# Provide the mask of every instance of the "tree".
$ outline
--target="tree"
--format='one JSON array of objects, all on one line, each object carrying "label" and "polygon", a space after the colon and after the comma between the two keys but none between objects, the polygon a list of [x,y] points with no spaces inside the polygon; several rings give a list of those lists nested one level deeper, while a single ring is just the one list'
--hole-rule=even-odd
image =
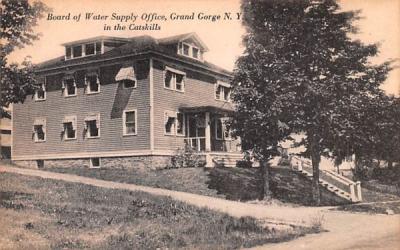
[{"label": "tree", "polygon": [[31,45],[33,41],[39,39],[39,34],[34,32],[33,27],[37,25],[38,20],[43,17],[43,13],[49,10],[43,3],[36,1],[30,4],[28,0],[2,0],[0,6],[1,25],[0,30],[1,43],[0,48],[0,115],[10,115],[2,109],[12,103],[23,102],[28,94],[31,94],[35,87],[35,82],[32,64],[26,59],[21,66],[16,63],[9,64],[6,57],[11,54],[16,48],[22,48],[27,45]]},{"label": "tree", "polygon": [[358,32],[351,22],[359,18],[359,12],[352,11],[342,12],[335,0],[287,0],[283,1],[271,0],[260,1],[251,0],[242,2],[243,20],[247,32],[244,37],[245,53],[237,60],[233,85],[233,98],[237,105],[238,112],[231,126],[235,132],[245,143],[247,148],[266,159],[276,152],[276,146],[278,141],[289,137],[289,133],[305,133],[302,143],[306,148],[306,155],[311,158],[313,170],[313,197],[316,203],[320,204],[319,175],[319,165],[322,155],[329,156],[333,153],[345,152],[345,146],[354,145],[350,143],[337,143],[343,140],[351,141],[346,136],[355,129],[354,112],[371,102],[371,97],[381,94],[379,87],[383,82],[390,68],[390,61],[379,65],[369,64],[368,58],[376,55],[378,51],[376,44],[366,45],[359,41],[349,39],[348,34]]}]

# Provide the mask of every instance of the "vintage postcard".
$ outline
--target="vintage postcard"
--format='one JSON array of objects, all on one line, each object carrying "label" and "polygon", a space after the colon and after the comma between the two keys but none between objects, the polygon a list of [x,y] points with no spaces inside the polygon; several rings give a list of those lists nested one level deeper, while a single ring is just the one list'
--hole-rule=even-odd
[{"label": "vintage postcard", "polygon": [[1,0],[0,140],[0,249],[336,249],[400,249],[400,63],[400,0],[223,0],[219,1],[203,0],[65,0]]}]

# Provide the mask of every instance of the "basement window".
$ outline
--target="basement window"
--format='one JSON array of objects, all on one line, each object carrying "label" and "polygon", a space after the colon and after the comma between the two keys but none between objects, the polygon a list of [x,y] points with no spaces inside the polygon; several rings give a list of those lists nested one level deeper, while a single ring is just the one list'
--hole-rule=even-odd
[{"label": "basement window", "polygon": [[101,166],[101,162],[100,158],[90,158],[90,168],[100,168]]},{"label": "basement window", "polygon": [[36,160],[37,169],[38,168],[44,168],[44,160]]}]

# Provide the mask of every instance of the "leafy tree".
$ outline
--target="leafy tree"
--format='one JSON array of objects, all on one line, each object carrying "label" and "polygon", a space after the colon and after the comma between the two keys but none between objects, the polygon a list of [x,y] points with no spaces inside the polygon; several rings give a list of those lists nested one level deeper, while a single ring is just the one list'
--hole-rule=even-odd
[{"label": "leafy tree", "polygon": [[39,34],[34,32],[33,27],[37,25],[38,20],[43,17],[43,13],[49,9],[39,1],[31,3],[27,0],[2,0],[0,4],[0,14],[1,18],[0,23],[0,37],[1,37],[0,52],[0,115],[7,115],[3,108],[7,106],[11,103],[23,102],[28,94],[32,93],[35,83],[32,64],[26,59],[21,66],[16,63],[9,64],[6,57],[11,54],[16,48],[22,48],[27,45],[31,45],[33,41],[39,39]]},{"label": "leafy tree", "polygon": [[[267,0],[261,1],[251,0],[242,2],[243,22],[247,31],[244,37],[245,53],[237,60],[233,88],[233,98],[237,105],[238,112],[232,124],[233,131],[242,138],[245,146],[264,161],[276,153],[279,140],[288,138],[290,133],[304,133],[302,144],[306,146],[306,155],[311,158],[313,170],[313,196],[316,203],[320,204],[319,175],[319,165],[322,155],[332,155],[332,151],[338,158],[347,155],[346,147],[357,147],[352,143],[350,134],[355,130],[358,124],[355,115],[358,109],[362,109],[372,101],[373,97],[381,94],[379,87],[385,79],[390,68],[390,61],[379,65],[373,65],[367,60],[378,53],[377,44],[365,45],[360,41],[350,39],[348,35],[358,31],[351,23],[359,18],[359,12],[351,11],[343,12],[335,0]],[[337,143],[343,140],[350,143]]]}]

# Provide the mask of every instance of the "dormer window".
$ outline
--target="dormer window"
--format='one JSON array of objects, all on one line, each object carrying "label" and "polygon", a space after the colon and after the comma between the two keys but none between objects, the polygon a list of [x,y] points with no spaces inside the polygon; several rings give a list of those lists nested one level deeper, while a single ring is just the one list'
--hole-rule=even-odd
[{"label": "dormer window", "polygon": [[99,54],[103,53],[102,52],[103,43],[101,42],[90,42],[92,43],[78,44],[64,47],[66,48],[65,57],[66,60],[77,58]]},{"label": "dormer window", "polygon": [[74,58],[79,57],[83,56],[82,55],[82,46],[80,45],[76,46],[73,46],[73,56]]},{"label": "dormer window", "polygon": [[88,55],[94,55],[95,53],[95,44],[93,43],[89,43],[91,44],[86,44],[85,47],[85,54]]},{"label": "dormer window", "polygon": [[225,101],[230,101],[231,88],[230,84],[222,81],[217,81],[217,82],[215,85],[215,98],[216,100]]},{"label": "dormer window", "polygon": [[189,43],[181,42],[180,44],[179,42],[178,53],[184,56],[199,60],[202,60],[201,51],[198,47],[193,44]]}]

